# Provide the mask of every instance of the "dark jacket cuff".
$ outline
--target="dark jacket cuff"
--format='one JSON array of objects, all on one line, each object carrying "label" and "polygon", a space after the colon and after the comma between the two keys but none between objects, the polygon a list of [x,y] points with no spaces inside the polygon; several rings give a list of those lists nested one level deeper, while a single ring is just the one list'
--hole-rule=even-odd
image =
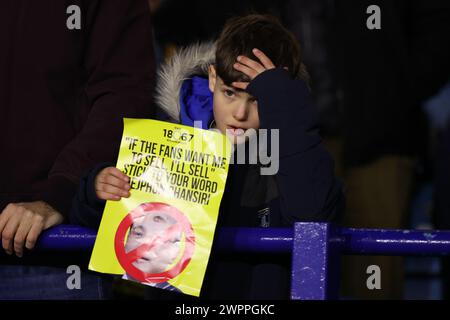
[{"label": "dark jacket cuff", "polygon": [[70,213],[70,223],[74,224],[97,229],[99,226],[106,201],[99,199],[96,194],[95,187],[95,179],[98,173],[104,168],[113,165],[108,163],[103,163],[98,165],[89,171],[81,178],[77,194],[73,199],[72,207]]},{"label": "dark jacket cuff", "polygon": [[91,207],[97,209],[101,209],[105,205],[106,201],[98,198],[96,194],[95,185],[95,180],[100,171],[107,167],[114,166],[113,164],[109,163],[103,163],[98,165],[91,170],[83,177],[84,183],[80,184],[86,189],[79,191],[84,193],[85,198],[87,204]]}]

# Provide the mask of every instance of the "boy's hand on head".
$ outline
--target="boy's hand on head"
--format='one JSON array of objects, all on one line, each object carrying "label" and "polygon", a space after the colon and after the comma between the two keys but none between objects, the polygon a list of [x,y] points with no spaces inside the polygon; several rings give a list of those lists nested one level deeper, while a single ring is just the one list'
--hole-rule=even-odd
[{"label": "boy's hand on head", "polygon": [[109,200],[118,201],[123,197],[127,198],[131,195],[129,191],[131,188],[129,182],[130,178],[118,169],[114,167],[108,167],[99,172],[95,179],[95,188],[96,194],[99,199],[105,200]]},{"label": "boy's hand on head", "polygon": [[[253,51],[254,55],[259,59],[259,62],[253,60],[245,56],[237,56],[237,63],[234,64],[234,68],[239,71],[246,75],[252,80],[262,73],[268,70],[276,68],[270,59],[261,51],[255,48]],[[233,82],[232,85],[237,88],[244,90],[246,90],[250,82]]]}]

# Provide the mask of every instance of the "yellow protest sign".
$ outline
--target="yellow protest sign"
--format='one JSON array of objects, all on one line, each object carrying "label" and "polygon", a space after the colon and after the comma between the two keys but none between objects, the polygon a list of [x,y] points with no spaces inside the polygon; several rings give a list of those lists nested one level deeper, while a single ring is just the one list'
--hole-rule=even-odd
[{"label": "yellow protest sign", "polygon": [[219,208],[225,186],[232,146],[226,136],[216,132],[160,121],[141,119],[124,119],[124,130],[116,167],[130,177],[131,196],[117,201],[107,201],[88,269],[99,272],[114,274],[123,274],[124,278],[170,290],[179,291],[190,295],[199,296],[211,248],[218,216]]}]

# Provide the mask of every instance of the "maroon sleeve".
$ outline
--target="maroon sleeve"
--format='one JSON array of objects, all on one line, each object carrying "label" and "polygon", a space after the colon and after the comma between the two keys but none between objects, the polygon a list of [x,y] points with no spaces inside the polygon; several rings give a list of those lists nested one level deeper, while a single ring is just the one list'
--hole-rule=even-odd
[{"label": "maroon sleeve", "polygon": [[155,71],[151,19],[147,0],[98,0],[86,14],[84,26],[88,28],[81,61],[87,76],[85,86],[84,102],[89,110],[81,129],[77,135],[60,153],[50,172],[47,182],[41,187],[36,200],[43,200],[67,217],[80,177],[88,170],[101,162],[115,162],[123,128],[123,118],[148,118],[152,113],[151,102]]}]

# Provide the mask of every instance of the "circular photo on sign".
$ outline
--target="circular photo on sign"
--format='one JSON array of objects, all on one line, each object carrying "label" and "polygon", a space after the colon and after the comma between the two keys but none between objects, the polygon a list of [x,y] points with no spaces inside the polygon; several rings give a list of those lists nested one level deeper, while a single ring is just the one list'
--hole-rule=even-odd
[{"label": "circular photo on sign", "polygon": [[115,242],[115,248],[118,261],[124,269],[128,278],[145,283],[152,283],[161,284],[166,289],[170,289],[167,281],[179,275],[188,265],[192,257],[195,246],[195,238],[192,226],[187,217],[175,207],[164,203],[152,203],[143,203],[128,214],[121,222],[116,233]]}]

